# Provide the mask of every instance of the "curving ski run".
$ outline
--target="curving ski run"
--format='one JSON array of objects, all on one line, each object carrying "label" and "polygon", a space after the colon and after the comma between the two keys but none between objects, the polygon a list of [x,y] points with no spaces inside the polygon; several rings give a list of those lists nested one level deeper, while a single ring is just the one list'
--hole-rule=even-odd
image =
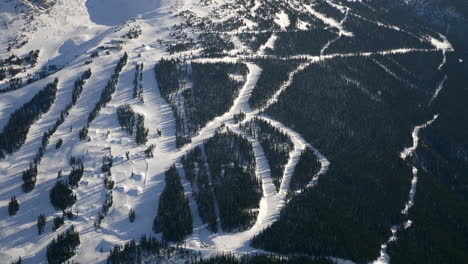
[{"label": "curving ski run", "polygon": [[[411,227],[412,223],[411,219],[407,219],[406,221],[400,224],[391,227],[391,236],[385,243],[381,245],[381,249],[379,258],[371,263],[376,264],[390,264],[390,257],[387,252],[387,248],[388,244],[397,240],[397,233],[400,228],[406,229]],[[404,161],[414,156],[419,143],[419,132],[423,129],[429,126],[438,119],[438,115],[435,115],[432,119],[421,125],[414,127],[412,134],[413,141],[413,145],[404,149],[400,154],[400,156]],[[411,186],[408,200],[405,205],[404,209],[400,213],[407,218],[409,209],[414,206],[414,197],[415,197],[418,179],[417,172],[418,174],[418,169],[414,166],[412,166],[412,173],[413,177],[411,181]]]},{"label": "curving ski run", "polygon": [[[18,194],[22,208],[14,221],[8,218],[0,220],[2,241],[17,249],[0,249],[12,255],[21,255],[31,261],[39,262],[43,250],[56,234],[47,234],[32,242],[25,243],[20,237],[27,237],[27,233],[34,229],[37,215],[43,213],[50,217],[59,214],[47,205],[37,209],[34,201],[38,199],[48,200],[48,190],[56,180],[56,171],[69,168],[67,162],[71,156],[84,156],[86,169],[81,186],[74,190],[79,198],[73,208],[78,214],[77,219],[65,225],[63,229],[74,223],[84,242],[73,261],[85,263],[106,261],[107,253],[88,254],[102,248],[109,249],[112,245],[136,238],[143,234],[152,235],[151,227],[159,202],[159,196],[164,188],[164,171],[194,147],[203,145],[204,141],[214,136],[215,131],[224,124],[232,130],[247,139],[253,146],[256,164],[256,173],[262,183],[263,196],[259,205],[259,213],[254,225],[248,231],[233,233],[223,233],[219,227],[219,234],[211,234],[201,223],[190,186],[181,170],[184,189],[190,201],[190,206],[194,220],[194,234],[186,240],[188,248],[205,251],[209,254],[230,250],[236,253],[262,252],[249,246],[252,237],[276,221],[285,205],[291,179],[301,154],[306,148],[310,148],[321,163],[321,169],[307,186],[311,188],[318,184],[318,179],[328,171],[330,163],[324,155],[295,131],[264,114],[265,110],[278,101],[279,96],[292,85],[296,75],[311,65],[329,59],[361,56],[384,55],[442,51],[444,57],[439,69],[446,64],[446,53],[454,50],[443,34],[438,37],[417,38],[431,43],[434,48],[426,49],[405,48],[370,52],[323,54],[329,45],[343,36],[352,38],[353,34],[343,27],[349,14],[384,27],[412,34],[395,26],[369,20],[352,13],[350,9],[333,2],[328,3],[346,15],[340,22],[317,12],[312,6],[304,6],[312,15],[339,32],[337,38],[331,40],[322,48],[319,56],[301,55],[282,57],[266,54],[266,49],[274,49],[278,37],[274,32],[255,54],[246,48],[233,32],[224,32],[233,38],[236,48],[223,58],[192,58],[187,61],[211,63],[222,62],[245,62],[249,71],[246,81],[229,111],[211,121],[194,136],[191,142],[178,151],[175,146],[175,121],[171,108],[160,95],[153,71],[154,62],[166,54],[152,51],[153,46],[149,45],[143,49],[138,42],[128,44],[135,52],[130,52],[129,63],[122,73],[121,81],[111,102],[98,116],[89,129],[93,142],[79,142],[75,128],[83,127],[87,118],[118,58],[114,55],[98,58],[91,66],[94,75],[86,84],[82,95],[66,120],[50,139],[51,143],[63,138],[66,144],[57,150],[49,147],[44,158],[44,165],[39,166],[40,177],[35,190],[28,194],[20,194],[18,188],[18,172],[27,167],[32,158],[28,153],[34,153],[40,142],[40,137],[56,119],[66,102],[77,73],[87,68],[82,65],[83,58],[60,71],[60,83],[56,101],[49,111],[31,127],[26,143],[20,151],[0,163],[0,173],[8,176],[0,189],[1,201],[7,201],[12,194]],[[281,185],[278,193],[272,182],[269,165],[262,147],[258,140],[243,133],[232,117],[241,111],[247,115],[245,122],[255,117],[261,118],[290,137],[294,145],[283,173]],[[277,89],[264,106],[258,109],[251,109],[248,100],[262,72],[261,68],[250,61],[261,59],[301,60],[301,64],[288,75],[288,79]],[[92,223],[101,206],[102,196],[102,176],[99,172],[101,157],[111,149],[116,162],[113,176],[116,183],[114,204],[99,230],[94,230]],[[145,115],[145,126],[149,127],[148,143],[144,146],[138,146],[120,129],[115,117],[115,108],[130,101],[135,112]],[[1,116],[7,116],[19,106],[7,104],[11,101],[21,102],[34,95],[34,90],[52,79],[55,75],[2,96],[0,100]],[[143,102],[132,101],[131,92],[134,64],[145,62]],[[414,155],[419,143],[419,132],[437,120],[437,115],[431,120],[413,129],[413,145],[401,151],[401,158],[406,159]],[[382,247],[380,258],[373,263],[389,263],[389,258],[386,249],[388,243],[397,239],[397,229],[411,227],[411,219],[405,222],[391,228],[392,235]],[[413,166],[413,176],[408,200],[401,213],[406,216],[413,205],[417,184],[417,169]],[[145,217],[138,217],[133,225],[124,224],[127,213],[132,207],[138,212],[147,212]],[[155,157],[147,158],[143,153],[145,147],[152,144],[156,144]],[[430,102],[436,99],[447,77],[446,75]],[[263,4],[257,0],[252,12]],[[127,150],[133,158],[129,161],[125,158]],[[142,52],[152,56],[138,56]],[[21,232],[16,232],[15,226],[19,226]],[[105,33],[97,39],[104,40]],[[219,218],[219,207],[215,211]],[[345,260],[334,259],[345,264]]]}]

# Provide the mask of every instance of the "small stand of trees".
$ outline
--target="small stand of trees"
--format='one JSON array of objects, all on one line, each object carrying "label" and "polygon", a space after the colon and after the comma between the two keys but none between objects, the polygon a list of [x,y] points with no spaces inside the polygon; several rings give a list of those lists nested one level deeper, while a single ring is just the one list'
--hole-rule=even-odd
[{"label": "small stand of trees", "polygon": [[46,255],[49,264],[60,264],[65,262],[76,254],[76,250],[80,244],[80,239],[79,234],[74,228],[74,226],[72,226],[63,233],[58,235],[56,239],[55,237],[47,247]]},{"label": "small stand of trees", "polygon": [[185,194],[185,192],[180,180],[180,177],[174,164],[165,174],[166,185],[161,195],[159,203],[158,212],[153,224],[153,230],[157,233],[162,233],[162,237],[164,241],[181,242],[185,237],[193,232],[192,214],[191,213],[188,200]]}]

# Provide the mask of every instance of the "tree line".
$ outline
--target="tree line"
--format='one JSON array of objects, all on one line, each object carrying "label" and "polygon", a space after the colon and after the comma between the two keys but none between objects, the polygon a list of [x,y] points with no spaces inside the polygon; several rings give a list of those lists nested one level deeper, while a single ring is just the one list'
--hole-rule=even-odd
[{"label": "tree line", "polygon": [[113,74],[111,75],[110,79],[103,90],[98,101],[88,116],[87,122],[86,126],[81,129],[79,133],[79,138],[82,140],[88,139],[88,130],[91,123],[97,116],[101,109],[107,105],[111,101],[113,93],[115,92],[118,82],[120,74],[123,68],[127,64],[128,56],[125,52],[118,62]]}]

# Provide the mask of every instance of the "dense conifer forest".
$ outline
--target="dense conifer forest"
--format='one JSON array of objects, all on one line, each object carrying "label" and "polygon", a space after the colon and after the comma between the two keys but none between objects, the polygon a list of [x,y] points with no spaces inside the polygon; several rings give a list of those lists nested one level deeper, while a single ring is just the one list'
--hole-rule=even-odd
[{"label": "dense conifer forest", "polygon": [[[278,252],[293,252],[317,255],[333,255],[361,261],[368,261],[376,258],[380,245],[389,235],[389,226],[400,222],[400,211],[410,186],[411,169],[398,155],[406,146],[411,145],[411,131],[414,124],[430,118],[415,102],[423,102],[430,99],[431,93],[422,88],[428,83],[418,83],[411,89],[411,84],[388,75],[383,68],[368,66],[373,62],[372,58],[350,58],[340,62],[333,60],[311,66],[296,77],[292,85],[267,112],[273,117],[298,130],[309,142],[313,142],[326,155],[333,165],[327,173],[327,177],[321,178],[316,189],[306,191],[299,197],[293,198],[282,212],[280,220],[253,240],[253,245]],[[353,243],[357,235],[369,242],[365,245]],[[425,70],[423,76],[431,76],[431,71]],[[437,84],[434,80],[432,86],[434,90]],[[430,68],[437,70],[437,63]],[[407,94],[404,98],[395,94]],[[379,180],[375,181],[375,175],[379,175]],[[407,65],[402,61],[398,61],[402,65]],[[332,238],[338,234],[338,239]],[[313,214],[319,210],[320,214]]]},{"label": "dense conifer forest", "polygon": [[308,146],[302,153],[297,165],[296,166],[293,173],[290,184],[290,192],[302,191],[311,183],[314,176],[319,172],[320,168],[320,164],[317,158],[312,150]]},{"label": "dense conifer forest", "polygon": [[79,233],[75,230],[73,226],[72,226],[63,233],[59,234],[56,239],[55,237],[52,241],[47,247],[47,259],[49,264],[60,264],[65,262],[75,255],[75,251],[80,244],[80,240]]},{"label": "dense conifer forest", "polygon": [[31,100],[12,113],[7,123],[0,134],[0,158],[4,158],[6,154],[11,154],[19,149],[24,144],[31,125],[45,113],[49,110],[55,100],[58,86],[58,78],[54,82],[47,84],[47,86],[36,94]]},{"label": "dense conifer forest", "polygon": [[257,215],[257,211],[262,192],[261,185],[255,174],[255,158],[251,144],[245,139],[233,132],[228,131],[223,133],[216,133],[215,136],[206,142],[205,146],[207,158],[212,177],[215,196],[218,202],[220,213],[221,224],[223,231],[229,232],[243,230],[253,225]]},{"label": "dense conifer forest", "polygon": [[170,103],[176,119],[176,143],[179,148],[190,141],[190,137],[194,135],[198,130],[215,117],[229,110],[229,109],[243,84],[243,82],[232,78],[231,75],[238,75],[242,77],[247,73],[248,69],[244,64],[220,63],[211,64],[195,63],[188,64],[179,60],[166,60],[162,59],[155,67],[156,77],[162,96]]},{"label": "dense conifer forest", "polygon": [[271,176],[273,179],[274,184],[277,190],[280,188],[285,166],[289,158],[289,153],[293,150],[294,146],[290,138],[285,134],[265,120],[255,117],[254,119],[240,126],[241,129],[251,135],[259,141],[262,146],[266,156],[270,165]]},{"label": "dense conifer forest", "polygon": [[186,178],[191,183],[193,194],[198,206],[198,210],[203,223],[208,224],[208,229],[212,232],[217,233],[217,223],[215,207],[215,200],[213,190],[210,181],[209,171],[207,167],[207,162],[200,147],[196,147],[185,156],[182,158],[181,162],[184,168]]},{"label": "dense conifer forest", "polygon": [[76,201],[76,195],[74,195],[72,190],[62,181],[58,180],[52,188],[50,192],[50,200],[53,206],[56,210],[61,210],[63,211],[74,204]]},{"label": "dense conifer forest", "polygon": [[317,28],[308,31],[286,32],[282,32],[278,33],[278,40],[276,46],[274,50],[269,52],[279,55],[284,56],[301,54],[320,55],[320,52],[323,47],[329,40],[335,36],[335,34],[327,30]]},{"label": "dense conifer forest", "polygon": [[259,60],[258,63],[262,69],[262,73],[257,83],[252,92],[252,95],[249,99],[249,103],[252,108],[259,108],[265,104],[271,95],[279,87],[288,79],[288,75],[296,66],[297,68],[298,63],[290,60],[286,61],[278,60]]},{"label": "dense conifer forest", "polygon": [[223,254],[209,257],[201,260],[197,260],[188,262],[190,264],[333,264],[334,262],[330,260],[324,258],[304,257],[297,256],[285,257],[279,257],[264,255],[247,255],[240,257],[230,254]]},{"label": "dense conifer forest", "polygon": [[467,107],[464,99],[468,94],[461,84],[466,83],[465,73],[468,69],[466,66],[460,67],[459,63],[454,56],[448,56],[447,71],[453,75],[445,84],[447,89],[445,94],[433,105],[441,115],[431,126],[424,129],[420,134],[420,144],[412,161],[418,168],[418,190],[415,197],[415,206],[408,212],[412,222],[411,228],[399,231],[398,241],[389,245],[388,251],[392,258],[392,263],[416,263],[420,262],[429,263],[465,263],[468,259],[468,232],[466,225],[468,220],[467,207],[468,192],[466,187],[468,166],[463,157],[468,153],[468,141],[463,132],[468,128],[468,120],[462,116]]},{"label": "dense conifer forest", "polygon": [[144,145],[147,141],[147,137],[149,132],[148,128],[145,127],[144,122],[145,118],[143,114],[135,113],[130,105],[126,104],[117,108],[117,113],[118,121],[120,125],[127,133],[131,135],[135,135],[135,139],[136,143],[140,145]]},{"label": "dense conifer forest", "polygon": [[185,237],[193,232],[192,216],[188,201],[182,186],[179,174],[174,164],[165,174],[165,180],[166,184],[161,196],[158,209],[158,212],[153,224],[153,230],[157,233],[162,233],[162,238],[164,241],[177,242],[182,242]]}]

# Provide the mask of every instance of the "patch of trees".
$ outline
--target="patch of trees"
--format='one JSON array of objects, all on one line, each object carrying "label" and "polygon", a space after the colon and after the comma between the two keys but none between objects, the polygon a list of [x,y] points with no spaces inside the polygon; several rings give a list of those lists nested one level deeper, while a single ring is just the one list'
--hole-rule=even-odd
[{"label": "patch of trees", "polygon": [[123,130],[127,132],[128,134],[132,135],[134,130],[135,120],[135,113],[130,105],[126,104],[117,108],[117,113],[118,121]]},{"label": "patch of trees", "polygon": [[[321,177],[315,189],[308,189],[291,199],[280,214],[280,219],[252,240],[253,246],[279,253],[301,253],[319,256],[335,256],[359,262],[371,261],[379,256],[380,245],[390,237],[390,227],[402,221],[401,211],[408,197],[412,175],[410,166],[400,158],[400,152],[412,143],[411,133],[414,126],[432,118],[425,107],[431,95],[420,89],[412,89],[372,63],[369,58],[355,58],[335,59],[313,65],[296,75],[293,84],[278,98],[278,102],[267,110],[267,114],[301,134],[308,142],[312,142],[332,163],[325,177]],[[429,63],[426,67],[438,67]],[[365,245],[358,241],[366,241]]]},{"label": "patch of trees", "polygon": [[271,35],[271,33],[241,33],[237,35],[241,41],[248,46],[251,50],[256,51],[264,44],[267,42]]},{"label": "patch of trees", "polygon": [[[92,70],[88,69],[75,81],[72,93],[72,98],[70,103],[62,110],[59,118],[57,119],[52,128],[48,129],[48,131],[44,133],[42,137],[41,144],[35,156],[34,161],[30,165],[28,169],[24,171],[22,175],[23,183],[22,188],[24,192],[29,192],[33,190],[35,186],[37,174],[37,168],[41,161],[48,145],[50,137],[55,133],[60,125],[64,123],[66,117],[68,116],[71,109],[76,103],[82,92],[85,81],[91,77],[91,71]],[[63,142],[60,138],[55,147],[58,148],[62,145]],[[79,174],[79,171],[75,172]],[[72,182],[68,182],[73,185]]]},{"label": "patch of trees", "polygon": [[134,222],[136,217],[136,213],[134,209],[132,209],[134,208],[130,209],[128,216],[129,217],[129,221],[132,223]]},{"label": "patch of trees", "polygon": [[[58,71],[60,69],[55,65],[51,65],[42,67],[41,69],[33,73],[28,73],[25,81],[20,77],[14,77],[21,72],[25,72],[27,64],[32,68],[37,62],[36,54],[37,56],[40,51],[31,51],[27,56],[23,58],[19,58],[12,54],[13,57],[8,57],[13,59],[13,63],[10,67],[4,68],[0,68],[0,81],[2,81],[9,77],[8,83],[8,87],[0,90],[0,94],[10,92],[21,88],[27,85],[42,79]],[[17,65],[20,61],[23,64]]]},{"label": "patch of trees", "polygon": [[137,114],[136,129],[135,139],[136,143],[140,145],[144,145],[147,141],[147,137],[149,132],[149,129],[144,127],[144,115],[140,114]]},{"label": "patch of trees", "polygon": [[73,187],[78,187],[78,184],[82,177],[84,173],[84,167],[83,160],[84,159],[71,157],[70,162],[72,169],[68,177],[68,184]]},{"label": "patch of trees", "polygon": [[259,141],[262,146],[266,157],[270,165],[271,176],[276,189],[279,190],[282,180],[285,167],[289,159],[289,153],[294,149],[294,145],[288,135],[284,133],[279,129],[273,126],[268,122],[262,119],[255,117],[249,122],[240,125],[240,129],[251,135]]},{"label": "patch of trees", "polygon": [[[398,230],[398,240],[389,244],[387,249],[393,263],[464,263],[468,261],[468,197],[468,139],[465,135],[468,128],[468,118],[465,99],[468,95],[468,91],[462,87],[467,87],[466,73],[468,69],[468,65],[459,63],[457,54],[451,53],[447,56],[446,68],[448,76],[444,89],[433,104],[433,110],[440,114],[436,121],[419,132],[419,145],[413,158],[408,161],[418,168],[418,184],[413,206],[409,211],[408,219],[412,220],[411,228]],[[467,45],[463,44],[461,48],[466,50]]]},{"label": "patch of trees", "polygon": [[468,259],[468,254],[465,249],[467,248],[468,244],[467,234],[468,208],[466,200],[459,194],[452,191],[439,177],[436,171],[432,172],[425,172],[421,167],[418,171],[418,184],[415,199],[415,204],[409,211],[409,217],[412,221],[411,227],[407,229],[400,228],[398,232],[398,240],[388,245],[388,252],[391,258],[392,263],[414,263],[418,262],[431,263],[465,263]]},{"label": "patch of trees", "polygon": [[9,216],[10,216],[17,215],[15,214],[19,211],[20,205],[19,207],[19,202],[17,200],[15,196],[13,196],[10,200],[10,201],[8,205],[8,210]]},{"label": "patch of trees", "polygon": [[321,50],[329,40],[336,38],[336,34],[322,28],[315,28],[304,31],[282,32],[277,32],[278,39],[276,42],[274,50],[269,50],[269,53],[282,56],[298,55],[302,54],[313,55],[319,55]]},{"label": "patch of trees", "polygon": [[60,264],[65,262],[76,254],[76,250],[80,244],[80,239],[79,234],[74,228],[72,225],[70,228],[63,233],[58,235],[56,239],[55,237],[47,247],[46,257],[47,256],[48,263],[53,264]]},{"label": "patch of trees", "polygon": [[142,102],[144,101],[143,96],[143,86],[142,82],[143,76],[143,71],[144,65],[142,62],[141,64],[137,64],[136,67],[135,75],[133,83],[134,87],[133,94],[133,98],[139,98]]},{"label": "patch of trees", "polygon": [[113,155],[105,155],[103,158],[103,163],[101,167],[102,171],[105,175],[104,176],[104,187],[106,191],[105,198],[101,209],[98,213],[97,218],[94,222],[94,227],[96,230],[100,227],[103,220],[108,213],[113,204],[113,190],[115,183],[112,177],[111,169],[113,165]]},{"label": "patch of trees", "polygon": [[176,146],[180,147],[191,141],[191,137],[203,126],[214,118],[228,111],[243,84],[244,83],[233,80],[229,76],[230,74],[245,75],[248,70],[244,64],[236,63],[217,63],[211,64],[196,63],[188,64],[182,61],[173,59],[167,60],[162,59],[155,67],[156,78],[161,94],[168,102],[171,106],[175,116],[176,122]]},{"label": "patch of trees", "polygon": [[335,262],[326,258],[311,257],[305,256],[282,256],[280,257],[272,255],[245,255],[241,257],[234,255],[230,253],[224,253],[226,254],[215,255],[205,258],[197,260],[190,260],[187,264],[331,264],[335,263]]},{"label": "patch of trees", "polygon": [[72,190],[62,181],[60,180],[55,183],[50,192],[50,200],[53,206],[56,210],[60,210],[64,211],[67,208],[73,205],[76,201],[76,195],[74,195]]},{"label": "patch of trees", "polygon": [[58,80],[56,78],[54,82],[47,84],[47,86],[39,92],[28,102],[12,113],[0,136],[0,158],[3,158],[5,154],[11,154],[19,149],[24,144],[31,125],[49,110],[55,99],[57,91]]},{"label": "patch of trees", "polygon": [[202,152],[201,148],[197,146],[197,147],[190,151],[186,155],[182,157],[181,162],[184,168],[186,178],[191,183],[192,189],[192,195],[193,195],[198,207],[198,211],[203,223],[207,224],[210,231],[214,233],[218,232],[217,226],[214,195],[210,181],[209,171],[206,166],[207,165]]},{"label": "patch of trees", "polygon": [[24,66],[25,64],[30,66],[31,68],[35,66],[38,60],[40,51],[38,50],[31,50],[29,53],[21,57],[17,57],[19,56],[13,54],[4,59],[0,59],[0,67],[11,66]]},{"label": "patch of trees", "polygon": [[23,179],[22,190],[25,192],[29,192],[33,190],[35,186],[35,184],[37,180],[37,176],[38,172],[37,163],[30,163],[29,168],[22,172],[22,181]]},{"label": "patch of trees", "polygon": [[146,150],[144,151],[147,157],[149,158],[153,158],[154,156],[154,149],[157,147],[153,144],[149,145],[151,146],[148,146]]},{"label": "patch of trees", "polygon": [[88,139],[88,135],[89,127],[91,123],[97,116],[101,109],[107,105],[111,100],[117,86],[120,74],[123,68],[127,64],[128,56],[126,52],[120,59],[114,71],[105,87],[102,92],[100,98],[89,115],[86,126],[81,129],[79,133],[79,138],[82,140]]},{"label": "patch of trees", "polygon": [[234,122],[237,124],[237,123],[241,122],[246,118],[246,114],[244,112],[240,111],[239,113],[233,115]]},{"label": "patch of trees", "polygon": [[181,242],[185,237],[193,232],[192,216],[189,205],[188,199],[185,195],[185,192],[180,180],[180,177],[174,164],[169,170],[165,172],[165,180],[166,184],[160,198],[157,217],[154,219],[153,228],[154,232],[158,233],[162,233],[162,238],[164,241]]},{"label": "patch of trees", "polygon": [[196,45],[193,41],[193,40],[189,42],[177,43],[173,44],[169,44],[166,49],[171,55],[175,53],[180,52],[187,51],[193,49]]},{"label": "patch of trees", "polygon": [[40,216],[39,214],[37,221],[38,233],[39,235],[43,234],[45,225],[46,225],[46,216],[42,214]]},{"label": "patch of trees", "polygon": [[380,51],[392,49],[411,48],[434,48],[428,43],[420,40],[406,33],[383,27],[380,27],[374,24],[352,16],[349,16],[346,22],[346,29],[354,33],[354,37],[343,37],[332,43],[326,51],[326,53],[350,53],[368,51]]},{"label": "patch of trees", "polygon": [[257,177],[255,171],[256,166],[254,152],[252,146],[248,141],[237,134],[230,131],[222,133],[218,132],[204,144],[208,163],[212,178],[212,183],[220,212],[221,225],[224,231],[228,232],[244,230],[252,226],[257,218],[259,203],[262,195],[261,182]]},{"label": "patch of trees", "polygon": [[122,36],[123,38],[132,39],[137,39],[142,33],[141,27],[138,25],[137,25],[133,27],[129,29],[129,30],[126,34]]},{"label": "patch of trees", "polygon": [[56,146],[56,149],[58,149],[62,146],[63,142],[64,141],[60,138],[61,139],[57,140],[56,144],[55,148]]},{"label": "patch of trees", "polygon": [[54,232],[59,229],[59,228],[65,224],[65,216],[63,215],[61,216],[55,216],[53,220],[53,224],[52,231]]},{"label": "patch of trees", "polygon": [[288,80],[289,74],[291,72],[298,66],[298,62],[289,60],[285,61],[281,60],[258,60],[259,67],[263,70],[257,83],[252,91],[252,95],[249,99],[249,103],[251,107],[255,109],[263,106],[267,102],[271,95],[275,93],[280,88],[282,84]]},{"label": "patch of trees", "polygon": [[202,55],[210,57],[219,57],[224,55],[228,51],[234,49],[234,45],[227,37],[217,33],[202,33],[199,37],[199,42],[203,48]]},{"label": "patch of trees", "polygon": [[175,255],[181,259],[192,259],[195,257],[199,257],[199,255],[190,250],[188,250],[178,247],[172,247],[163,242],[158,241],[155,237],[143,235],[140,239],[138,244],[134,239],[122,245],[117,245],[111,250],[106,263],[109,264],[121,264],[134,263],[138,264],[145,263],[149,260],[159,262],[157,263],[164,262],[170,259]]},{"label": "patch of trees", "polygon": [[[22,65],[23,63],[23,59],[18,57],[18,56],[13,54],[4,59],[0,59],[0,67],[2,67],[12,65]],[[33,53],[34,53],[34,51],[30,51]]]},{"label": "patch of trees", "polygon": [[[313,8],[317,11],[323,14],[327,17],[332,18],[337,21],[342,21],[342,19],[346,16],[339,9],[334,7],[331,5],[326,1],[315,1],[317,2],[313,2]],[[343,25],[346,27],[346,24]]]},{"label": "patch of trees", "polygon": [[145,128],[144,123],[144,115],[134,112],[130,105],[126,104],[127,105],[120,106],[117,110],[117,115],[120,126],[128,133],[132,136],[135,132],[135,139],[136,143],[140,145],[144,145],[147,141],[147,137],[150,129]]},{"label": "patch of trees", "polygon": [[302,153],[300,158],[295,168],[291,179],[290,186],[290,191],[292,192],[299,191],[303,191],[305,187],[311,183],[314,176],[320,171],[321,165],[319,161],[313,151],[308,147],[302,152]]}]

